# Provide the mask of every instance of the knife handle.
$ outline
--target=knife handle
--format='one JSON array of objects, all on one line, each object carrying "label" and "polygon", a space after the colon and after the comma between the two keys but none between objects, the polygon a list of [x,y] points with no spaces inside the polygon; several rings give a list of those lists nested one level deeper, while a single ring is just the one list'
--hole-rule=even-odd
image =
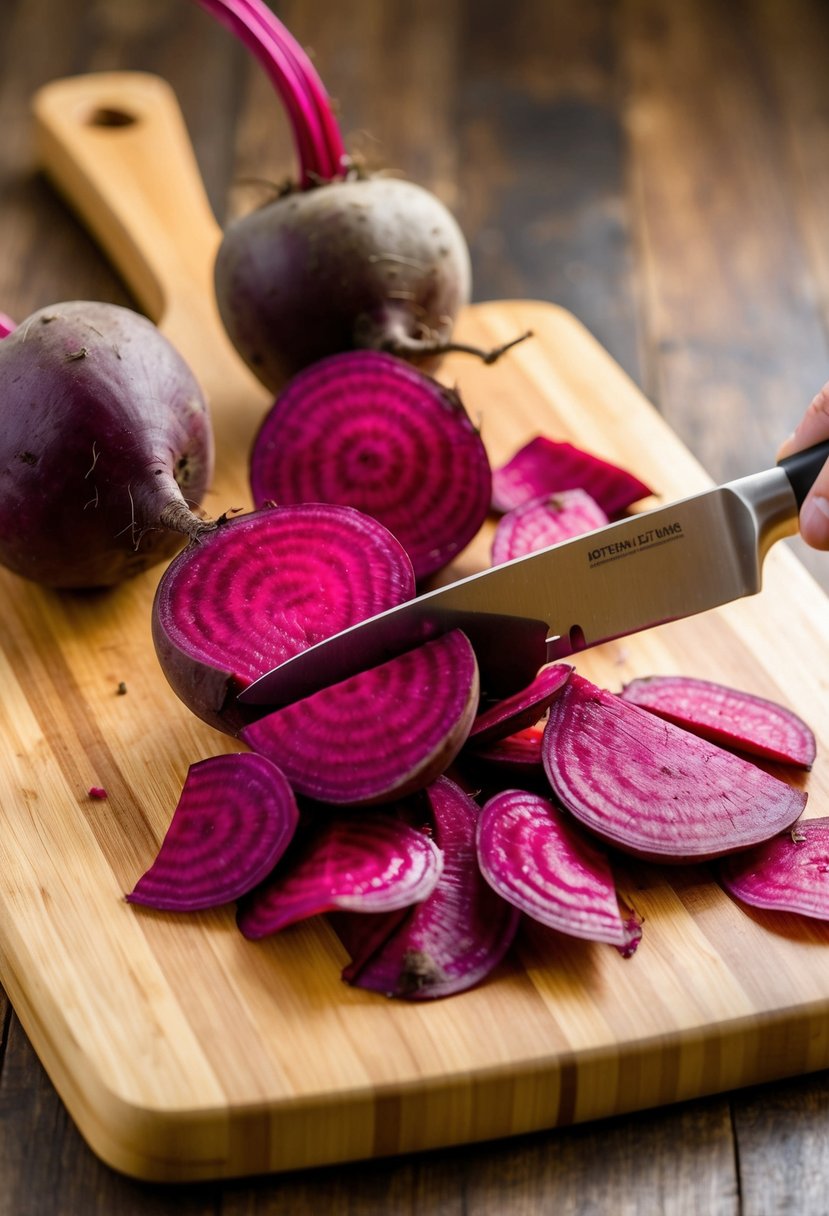
[{"label": "knife handle", "polygon": [[779,461],[777,466],[785,472],[795,497],[799,509],[802,505],[807,495],[823,466],[829,458],[829,439],[818,444],[795,453]]}]

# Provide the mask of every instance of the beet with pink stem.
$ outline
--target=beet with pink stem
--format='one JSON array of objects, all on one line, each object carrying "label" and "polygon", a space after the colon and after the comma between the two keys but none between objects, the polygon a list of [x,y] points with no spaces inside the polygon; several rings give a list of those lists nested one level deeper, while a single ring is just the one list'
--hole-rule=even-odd
[{"label": "beet with pink stem", "polygon": [[266,671],[328,636],[414,596],[415,585],[411,564],[400,543],[378,522],[352,508],[323,504],[267,508],[227,520],[203,541],[179,554],[164,573],[157,588],[152,617],[153,638],[160,664],[174,691],[194,713],[221,730],[236,734],[247,717],[236,703],[236,693]]},{"label": "beet with pink stem", "polygon": [[332,502],[352,506],[378,519],[397,537],[409,553],[418,580],[446,565],[475,535],[489,512],[491,473],[486,451],[457,394],[392,356],[364,350],[331,356],[298,373],[279,395],[256,437],[251,458],[251,483],[254,503]]},{"label": "beet with pink stem", "polygon": [[328,96],[312,64],[291,34],[262,0],[199,0],[202,6],[224,23],[256,58],[277,89],[292,128],[299,165],[299,186],[227,226],[215,265],[216,294],[223,322],[240,355],[263,383],[275,392],[298,370],[330,354],[359,347],[382,350],[430,365],[447,350],[468,350],[493,362],[508,345],[486,353],[452,341],[454,318],[469,299],[471,275],[468,248],[456,221],[434,195],[410,182],[391,176],[361,174],[349,163]]},{"label": "beet with pink stem", "polygon": [[483,878],[477,865],[475,839],[479,809],[472,798],[446,776],[439,778],[428,790],[435,826],[435,841],[445,857],[442,875],[432,894],[412,911],[370,957],[357,959],[344,969],[343,978],[354,985],[393,996],[416,1000],[440,998],[466,990],[485,979],[504,957],[516,933],[520,917],[519,910],[496,894]]},{"label": "beet with pink stem", "polygon": [[456,630],[261,718],[242,729],[241,736],[248,745],[280,765],[296,793],[330,804],[366,805],[398,798],[428,785],[448,767],[465,742],[477,708],[479,694],[478,671],[474,653],[466,635]]},{"label": "beet with pink stem", "polygon": [[816,744],[814,733],[799,715],[774,701],[708,680],[680,675],[640,677],[629,682],[621,691],[622,698],[717,743],[772,760],[809,769],[815,760]]},{"label": "beet with pink stem", "polygon": [[499,520],[492,540],[491,559],[493,564],[498,564],[517,558],[603,526],[609,522],[606,513],[583,489],[571,489],[533,499],[509,511]]},{"label": "beet with pink stem", "polygon": [[172,555],[185,538],[197,538],[214,526],[193,513],[209,485],[213,466],[212,430],[202,391],[180,354],[148,319],[124,307],[99,302],[71,301],[40,309],[0,341],[0,379],[4,387],[4,424],[0,433],[0,562],[18,574],[45,585],[64,588],[109,587]]},{"label": "beet with pink stem", "polygon": [[612,872],[606,855],[576,830],[558,808],[539,794],[514,789],[501,792],[485,802],[477,826],[477,853],[481,872],[489,884],[502,897],[539,922],[568,935],[614,945],[629,957],[641,937],[641,927],[621,915]]},{"label": "beet with pink stem", "polygon": [[398,817],[385,813],[365,811],[346,816],[342,815],[313,829],[289,851],[272,875],[240,904],[236,919],[242,933],[251,940],[263,938],[301,920],[335,910],[379,914],[406,908],[427,898],[438,882],[443,864],[442,853],[428,836]]},{"label": "beet with pink stem", "polygon": [[295,798],[285,778],[270,761],[251,753],[219,755],[191,765],[177,807],[154,863],[136,884],[126,901],[161,910],[192,912],[232,902],[262,882],[277,863],[293,837],[299,818]]},{"label": "beet with pink stem", "polygon": [[754,764],[601,689],[574,672],[551,707],[543,744],[544,767],[553,790],[563,805],[588,828],[617,847],[640,857],[670,861],[704,860],[756,844],[789,827],[802,813],[807,795],[772,776]]},{"label": "beet with pink stem", "polygon": [[494,510],[505,513],[532,499],[576,489],[584,490],[610,518],[616,517],[634,503],[652,494],[652,490],[631,472],[567,442],[551,440],[545,436],[537,436],[518,450],[508,462],[493,471],[492,506]]},{"label": "beet with pink stem", "polygon": [[829,817],[820,817],[798,821],[794,829],[748,850],[724,859],[718,869],[720,881],[727,892],[742,903],[765,909],[794,913],[822,920],[829,920]]}]

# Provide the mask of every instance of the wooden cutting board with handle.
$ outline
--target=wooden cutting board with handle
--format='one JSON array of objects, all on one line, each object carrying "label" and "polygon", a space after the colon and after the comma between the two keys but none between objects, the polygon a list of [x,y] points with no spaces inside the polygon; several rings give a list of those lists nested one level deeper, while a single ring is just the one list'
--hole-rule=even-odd
[{"label": "wooden cutting board with handle", "polygon": [[[143,1178],[189,1180],[296,1168],[498,1137],[678,1100],[829,1065],[829,926],[742,911],[721,893],[706,868],[624,866],[620,887],[644,920],[644,940],[633,958],[529,926],[507,962],[477,990],[432,1004],[395,1002],[345,986],[338,976],[347,956],[324,920],[301,925],[259,945],[236,932],[232,908],[183,918],[127,906],[122,897],[151,861],[169,822],[189,764],[237,745],[195,720],[171,693],[155,661],[148,623],[158,569],[112,592],[81,596],[54,593],[2,576],[0,783],[0,974],[17,1012],[73,1118],[95,1152],[116,1168]],[[246,453],[269,398],[242,367],[223,335],[212,299],[211,263],[219,238],[176,101],[164,81],[144,75],[106,74],[52,83],[34,99],[40,161],[123,274],[140,304],[187,356],[210,397],[220,457],[208,511],[247,506]],[[627,377],[572,316],[548,304],[512,301],[475,305],[461,319],[463,338],[490,347],[530,327],[535,334],[491,369],[466,356],[448,360],[441,374],[457,385],[496,463],[537,432],[568,439],[633,469],[665,500],[704,487],[709,479]],[[826,695],[829,682],[829,603],[790,552],[779,545],[767,562],[766,589],[755,599],[582,655],[578,669],[610,689],[637,675],[676,671],[723,680],[790,704],[818,733],[818,761],[806,781],[811,816],[828,812]],[[455,567],[464,573],[488,561],[486,529]],[[107,789],[106,801],[88,796],[93,785]]]}]

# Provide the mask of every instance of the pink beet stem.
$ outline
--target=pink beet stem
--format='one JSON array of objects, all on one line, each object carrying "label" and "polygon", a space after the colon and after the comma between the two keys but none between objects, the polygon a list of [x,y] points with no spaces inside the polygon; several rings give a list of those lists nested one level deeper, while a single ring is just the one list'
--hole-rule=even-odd
[{"label": "pink beet stem", "polygon": [[326,91],[310,59],[288,30],[261,0],[196,0],[228,28],[257,58],[277,90],[284,104],[291,126],[299,162],[301,186],[306,188],[343,175],[346,155],[341,135]]},{"label": "pink beet stem", "polygon": [[15,330],[16,326],[15,322],[10,317],[4,313],[0,312],[0,339],[1,339],[7,336]]}]

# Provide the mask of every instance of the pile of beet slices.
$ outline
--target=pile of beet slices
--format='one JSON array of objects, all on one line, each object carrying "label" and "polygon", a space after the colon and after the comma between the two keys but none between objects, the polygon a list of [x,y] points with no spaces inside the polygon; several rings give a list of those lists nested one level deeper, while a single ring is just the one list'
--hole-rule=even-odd
[{"label": "pile of beet slices", "polygon": [[634,680],[617,694],[595,686],[567,663],[543,667],[528,687],[500,702],[489,699],[470,641],[457,630],[293,704],[255,716],[237,703],[237,693],[266,670],[334,632],[411,597],[497,513],[492,562],[508,560],[617,518],[652,491],[630,473],[569,444],[538,436],[495,471],[457,394],[390,355],[362,351],[333,356],[301,371],[277,398],[254,443],[250,478],[256,510],[230,519],[175,558],[159,582],[152,620],[157,654],[171,687],[196,715],[240,741],[240,749],[193,763],[157,857],[126,898],[132,903],[186,913],[235,902],[239,930],[258,940],[310,917],[327,913],[350,958],[343,979],[389,996],[422,999],[456,994],[482,981],[507,953],[524,916],[563,934],[607,944],[629,958],[642,936],[642,923],[616,889],[627,856],[653,863],[716,862],[721,883],[740,901],[828,918],[825,822],[800,820],[807,799],[797,772],[811,767],[816,745],[810,728],[790,710],[760,697],[688,676],[666,675]]}]

